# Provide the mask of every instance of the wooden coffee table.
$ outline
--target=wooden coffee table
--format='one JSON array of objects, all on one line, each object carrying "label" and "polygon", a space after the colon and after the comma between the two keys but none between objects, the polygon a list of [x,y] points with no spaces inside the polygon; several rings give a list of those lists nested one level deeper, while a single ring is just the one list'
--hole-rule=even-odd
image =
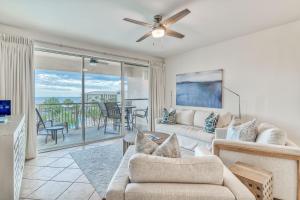
[{"label": "wooden coffee table", "polygon": [[[143,133],[147,136],[151,135],[159,139],[153,139],[153,141],[159,145],[163,143],[170,135],[166,133],[158,132],[144,131]],[[125,153],[127,149],[130,145],[134,145],[136,136],[136,134],[132,133],[133,134],[128,134],[123,137],[123,154]]]}]

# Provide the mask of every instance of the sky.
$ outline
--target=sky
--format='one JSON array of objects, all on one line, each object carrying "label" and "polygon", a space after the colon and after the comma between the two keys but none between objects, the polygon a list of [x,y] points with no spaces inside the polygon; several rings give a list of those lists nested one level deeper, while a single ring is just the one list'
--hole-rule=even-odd
[{"label": "sky", "polygon": [[[81,73],[75,72],[60,71],[50,70],[35,70],[35,96],[38,97],[81,97]],[[85,74],[85,92],[98,91],[111,91],[116,92],[120,91],[121,81],[119,76],[115,76],[95,74]]]}]

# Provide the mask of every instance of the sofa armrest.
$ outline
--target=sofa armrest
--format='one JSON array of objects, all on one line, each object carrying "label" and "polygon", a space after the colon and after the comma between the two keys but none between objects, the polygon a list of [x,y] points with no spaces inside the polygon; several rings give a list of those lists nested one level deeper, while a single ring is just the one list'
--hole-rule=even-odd
[{"label": "sofa armrest", "polygon": [[125,191],[126,187],[129,182],[129,174],[128,165],[130,157],[135,153],[135,150],[133,145],[129,146],[121,162],[119,167],[115,173],[110,183],[106,192],[105,198],[102,199],[111,200],[125,200]]},{"label": "sofa armrest", "polygon": [[215,131],[215,139],[226,139],[227,133],[227,128],[216,128]]},{"label": "sofa armrest", "polygon": [[252,142],[235,141],[222,139],[215,139],[213,142],[213,154],[218,155],[220,150],[220,149],[224,150],[240,152],[248,154],[253,154],[279,158],[293,160],[300,160],[300,148],[292,146],[275,145],[269,144],[264,144]]},{"label": "sofa armrest", "polygon": [[218,155],[226,166],[230,166],[238,161],[253,165],[264,169],[272,172],[273,176],[273,192],[274,198],[281,199],[300,200],[300,182],[299,184],[300,176],[300,148],[280,145],[261,144],[252,142],[233,141],[220,139],[213,140],[213,154]]},{"label": "sofa armrest", "polygon": [[224,186],[228,188],[234,195],[236,199],[237,200],[254,200],[256,199],[252,193],[247,189],[245,185],[243,185],[237,177],[233,175],[231,171],[225,166],[224,167],[224,178],[223,182]]}]

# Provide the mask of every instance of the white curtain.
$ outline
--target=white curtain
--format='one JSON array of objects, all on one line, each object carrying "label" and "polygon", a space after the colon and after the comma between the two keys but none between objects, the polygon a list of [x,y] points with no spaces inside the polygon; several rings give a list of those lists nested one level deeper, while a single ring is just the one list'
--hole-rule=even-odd
[{"label": "white curtain", "polygon": [[150,63],[150,79],[149,77],[150,83],[150,127],[151,131],[155,131],[155,119],[159,117],[165,104],[165,70],[163,64],[159,63],[156,63],[152,62],[154,63]]},{"label": "white curtain", "polygon": [[12,104],[12,114],[16,115],[21,114],[25,114],[27,133],[26,131],[27,137],[26,158],[29,159],[36,157],[36,137],[37,137],[35,125],[34,88],[34,80],[33,57],[33,43],[30,39],[17,36],[13,36],[4,34],[0,34],[0,99],[7,99],[11,100]]}]

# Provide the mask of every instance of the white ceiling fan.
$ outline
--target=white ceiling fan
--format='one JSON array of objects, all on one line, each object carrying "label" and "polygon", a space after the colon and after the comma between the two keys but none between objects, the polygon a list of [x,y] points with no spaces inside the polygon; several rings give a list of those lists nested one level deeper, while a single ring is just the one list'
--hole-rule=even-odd
[{"label": "white ceiling fan", "polygon": [[164,20],[161,20],[164,18],[160,15],[155,15],[154,18],[154,24],[152,24],[128,18],[124,18],[123,20],[139,25],[151,28],[152,30],[144,35],[135,42],[140,42],[145,39],[151,35],[155,38],[160,38],[166,35],[173,37],[180,38],[180,39],[184,38],[184,35],[170,29],[169,30],[169,26],[175,23],[190,13],[190,10],[186,9],[184,9],[176,14]]}]

